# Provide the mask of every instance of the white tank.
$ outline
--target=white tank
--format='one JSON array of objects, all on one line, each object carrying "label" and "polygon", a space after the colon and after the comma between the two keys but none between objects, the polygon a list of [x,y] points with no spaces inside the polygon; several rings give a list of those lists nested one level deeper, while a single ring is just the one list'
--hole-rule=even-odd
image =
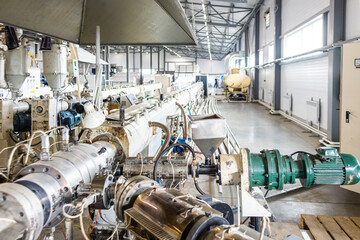
[{"label": "white tank", "polygon": [[232,73],[225,78],[225,83],[228,87],[231,92],[235,89],[241,89],[243,93],[244,92],[245,92],[250,85],[251,84],[251,80],[250,77],[244,74],[240,73],[239,69],[232,69]]},{"label": "white tank", "polygon": [[28,69],[30,67],[29,60],[27,55],[28,49],[26,45],[23,45],[13,50],[9,50],[5,52],[6,62],[5,66],[6,78],[9,87],[13,95],[11,96],[14,98],[18,96],[21,88],[27,76],[29,76]]},{"label": "white tank", "polygon": [[45,77],[47,82],[54,92],[54,93],[58,92],[61,88],[65,86],[65,80],[68,76],[67,67],[67,46],[60,44],[52,44],[52,50],[43,50],[43,74]]}]

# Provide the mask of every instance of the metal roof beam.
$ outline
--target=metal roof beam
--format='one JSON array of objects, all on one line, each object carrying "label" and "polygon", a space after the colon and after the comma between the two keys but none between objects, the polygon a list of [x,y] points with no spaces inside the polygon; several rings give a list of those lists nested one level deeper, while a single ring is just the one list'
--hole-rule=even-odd
[{"label": "metal roof beam", "polygon": [[[213,4],[211,5],[215,7],[226,8],[231,8],[231,6],[227,5]],[[253,8],[248,7],[234,6],[234,9],[239,9],[252,10]],[[188,2],[194,5],[199,5],[199,6],[203,5],[201,3],[193,2]],[[185,3],[184,1],[180,1],[180,3]]]}]

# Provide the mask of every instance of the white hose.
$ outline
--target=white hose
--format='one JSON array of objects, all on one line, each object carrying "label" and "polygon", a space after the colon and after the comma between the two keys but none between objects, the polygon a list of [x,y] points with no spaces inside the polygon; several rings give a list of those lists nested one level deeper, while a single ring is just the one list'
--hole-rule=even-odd
[{"label": "white hose", "polygon": [[82,207],[82,214],[81,212],[79,219],[80,217],[80,226],[82,234],[85,240],[90,240],[85,232],[85,230],[83,222],[83,211],[85,204],[83,204]]},{"label": "white hose", "polygon": [[62,141],[58,141],[53,143],[49,146],[49,149],[51,149],[51,147],[57,144],[62,143]]}]

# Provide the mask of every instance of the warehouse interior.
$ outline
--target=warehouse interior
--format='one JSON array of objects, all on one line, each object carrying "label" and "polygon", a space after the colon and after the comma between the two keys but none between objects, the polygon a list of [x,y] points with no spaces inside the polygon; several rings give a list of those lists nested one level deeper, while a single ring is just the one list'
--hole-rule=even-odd
[{"label": "warehouse interior", "polygon": [[141,239],[218,240],[360,240],[360,81],[360,0],[108,0],[104,1],[88,0],[0,0],[0,239],[85,240]]}]

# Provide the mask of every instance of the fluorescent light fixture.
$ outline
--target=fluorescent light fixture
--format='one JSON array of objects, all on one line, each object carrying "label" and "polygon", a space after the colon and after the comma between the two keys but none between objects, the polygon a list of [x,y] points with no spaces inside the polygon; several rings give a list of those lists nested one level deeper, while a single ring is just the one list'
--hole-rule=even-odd
[{"label": "fluorescent light fixture", "polygon": [[207,19],[206,10],[204,2],[204,0],[201,0],[203,12],[205,28],[206,32],[207,43],[209,56],[210,60],[212,60],[211,47],[209,33],[209,31],[207,23]]}]

